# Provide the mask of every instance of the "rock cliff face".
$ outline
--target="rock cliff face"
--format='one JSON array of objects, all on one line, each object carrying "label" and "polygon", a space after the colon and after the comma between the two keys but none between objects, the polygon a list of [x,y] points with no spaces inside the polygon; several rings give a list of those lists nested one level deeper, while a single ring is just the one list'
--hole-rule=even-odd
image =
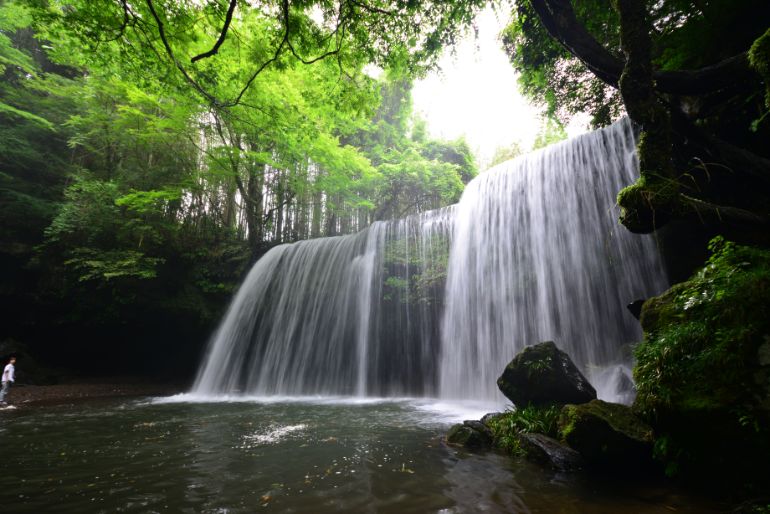
[{"label": "rock cliff face", "polygon": [[505,396],[517,407],[523,407],[527,405],[543,406],[557,404],[576,404],[588,402],[596,398],[596,391],[574,364],[566,353],[557,348],[554,342],[548,341],[526,348],[508,364],[497,382],[498,386]]}]

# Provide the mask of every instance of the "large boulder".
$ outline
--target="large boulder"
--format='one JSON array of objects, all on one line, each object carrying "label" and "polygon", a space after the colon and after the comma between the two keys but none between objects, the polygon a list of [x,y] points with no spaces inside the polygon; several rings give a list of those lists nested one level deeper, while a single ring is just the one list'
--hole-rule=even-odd
[{"label": "large boulder", "polygon": [[462,446],[471,449],[479,449],[492,447],[493,437],[491,430],[480,421],[472,420],[466,420],[461,424],[457,424],[452,426],[447,434],[446,439],[447,443],[453,445]]},{"label": "large boulder", "polygon": [[621,466],[631,469],[644,469],[652,466],[652,451],[653,437],[652,428],[634,415],[631,409],[624,405],[611,403],[598,400],[594,400],[588,403],[579,405],[567,405],[563,408],[558,422],[561,435],[564,441],[579,453],[589,464],[601,466]]},{"label": "large boulder", "polygon": [[581,373],[566,353],[557,348],[554,342],[549,341],[525,348],[508,364],[497,382],[498,386],[502,392],[515,406],[522,407],[527,405],[544,406],[558,404],[577,404],[589,402],[597,397],[595,389]]},{"label": "large boulder", "polygon": [[519,435],[519,446],[527,459],[552,468],[559,471],[568,471],[580,469],[583,465],[583,460],[581,456],[578,452],[554,439],[543,434],[535,433],[523,433]]}]

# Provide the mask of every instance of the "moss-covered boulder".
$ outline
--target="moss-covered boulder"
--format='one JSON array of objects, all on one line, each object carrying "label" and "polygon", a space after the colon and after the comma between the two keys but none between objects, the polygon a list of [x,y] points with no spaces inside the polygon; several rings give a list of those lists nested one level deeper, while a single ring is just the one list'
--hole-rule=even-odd
[{"label": "moss-covered boulder", "polygon": [[623,467],[629,469],[639,469],[648,468],[652,462],[653,436],[651,427],[634,415],[630,408],[624,405],[605,402],[600,400],[594,400],[586,404],[576,405],[567,405],[563,408],[558,422],[560,434],[565,442],[582,456],[588,464],[601,467]]},{"label": "moss-covered boulder", "polygon": [[471,420],[466,420],[461,424],[457,424],[452,426],[447,434],[446,439],[447,443],[453,445],[462,446],[471,449],[480,449],[492,447],[493,438],[492,433],[489,428],[479,421]]},{"label": "moss-covered boulder", "polygon": [[766,467],[770,457],[770,251],[741,246],[716,238],[710,245],[712,255],[708,262],[687,281],[676,285],[663,294],[646,302],[640,315],[645,339],[637,348],[634,375],[638,392],[633,408],[654,425],[656,433],[656,454],[666,465],[669,473],[700,481],[705,480],[770,483]]},{"label": "moss-covered boulder", "polygon": [[549,341],[525,348],[508,364],[497,382],[499,389],[515,406],[524,406],[528,405],[541,406],[557,404],[584,403],[596,398],[596,391],[574,364],[566,353],[557,348],[554,342]]}]

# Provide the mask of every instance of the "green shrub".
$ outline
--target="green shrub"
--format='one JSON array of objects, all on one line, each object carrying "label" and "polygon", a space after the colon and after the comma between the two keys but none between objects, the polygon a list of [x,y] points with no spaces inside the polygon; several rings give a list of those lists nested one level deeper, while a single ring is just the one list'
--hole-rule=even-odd
[{"label": "green shrub", "polygon": [[770,251],[736,245],[717,236],[709,245],[712,255],[704,267],[686,282],[678,284],[661,296],[650,300],[645,304],[642,321],[646,339],[635,350],[637,362],[634,373],[638,391],[635,407],[644,413],[654,414],[657,409],[670,407],[692,409],[718,408],[725,405],[746,406],[762,396],[766,383],[758,383],[755,376],[760,348],[770,338],[770,319],[767,308],[770,297]]},{"label": "green shrub", "polygon": [[656,455],[665,463],[670,474],[704,472],[708,469],[727,470],[727,463],[744,462],[743,470],[767,453],[770,434],[766,423],[770,406],[770,277],[770,251],[735,244],[718,237],[708,244],[712,254],[706,264],[687,281],[676,285],[660,296],[646,301],[640,318],[646,336],[635,352],[637,361],[634,372],[638,392],[634,408],[656,427]]},{"label": "green shrub", "polygon": [[540,433],[552,437],[558,437],[557,423],[561,410],[559,406],[538,407],[530,405],[519,409],[509,409],[504,413],[493,418],[487,423],[493,434],[495,446],[515,455],[522,453],[519,443],[518,435],[522,433]]}]

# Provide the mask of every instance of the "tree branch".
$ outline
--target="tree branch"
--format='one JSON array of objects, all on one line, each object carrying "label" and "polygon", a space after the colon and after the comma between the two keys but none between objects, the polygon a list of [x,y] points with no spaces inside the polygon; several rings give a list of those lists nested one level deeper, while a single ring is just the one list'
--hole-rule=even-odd
[{"label": "tree branch", "polygon": [[170,57],[177,68],[183,75],[186,80],[203,96],[213,105],[218,104],[217,99],[209,93],[189,75],[185,69],[178,60],[175,55],[166,36],[164,25],[154,7],[152,0],[146,0],[146,3],[157,26],[162,43],[168,56]]},{"label": "tree branch", "polygon": [[680,208],[684,209],[683,216],[697,217],[701,222],[732,223],[741,225],[764,226],[770,225],[770,219],[766,216],[742,209],[730,206],[724,206],[716,205],[706,201],[683,194],[679,194],[679,198]]},{"label": "tree branch", "polygon": [[[617,87],[623,68],[622,61],[602,46],[577,19],[570,0],[530,0],[531,4],[547,31],[573,55],[586,65],[589,70],[601,80],[611,86]],[[655,90],[665,93],[689,95],[701,95],[725,88],[756,76],[749,66],[747,53],[745,52],[712,65],[696,70],[654,71]]]},{"label": "tree branch", "polygon": [[360,2],[353,0],[349,0],[349,3],[369,12],[390,16],[394,14],[394,11],[387,10]]},{"label": "tree branch", "polygon": [[233,15],[238,0],[230,0],[229,8],[226,14],[224,24],[219,37],[210,51],[208,51],[195,56],[191,58],[191,62],[194,63],[199,60],[210,57],[218,53],[219,48],[223,43],[226,37]]},{"label": "tree branch", "polygon": [[[340,32],[344,33],[346,17],[341,15],[336,27],[326,40],[336,37],[336,43],[334,49],[327,51],[316,57],[309,59],[303,58],[295,49],[290,39],[290,9],[289,0],[281,0],[281,22],[283,26],[283,35],[272,56],[261,64],[252,74],[236,96],[232,100],[223,102],[210,93],[192,77],[177,58],[167,37],[164,23],[153,5],[153,0],[145,0],[157,27],[159,35],[166,53],[183,76],[187,82],[213,106],[219,108],[233,107],[239,104],[246,92],[261,73],[271,64],[278,60],[286,47],[288,47],[293,56],[304,64],[309,65],[334,55],[340,56],[344,36],[340,37]],[[192,62],[214,55],[224,40],[232,19],[237,0],[231,0],[230,5],[222,31],[218,40],[211,50],[192,58]]]}]

